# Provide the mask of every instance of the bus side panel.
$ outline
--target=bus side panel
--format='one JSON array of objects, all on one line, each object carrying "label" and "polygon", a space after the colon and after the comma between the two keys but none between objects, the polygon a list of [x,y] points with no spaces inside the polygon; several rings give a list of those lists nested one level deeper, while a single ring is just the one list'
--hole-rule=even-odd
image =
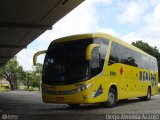
[{"label": "bus side panel", "polygon": [[[151,86],[151,80],[150,82],[148,78],[148,80],[147,81],[145,77],[143,81],[143,76],[141,81],[140,79],[140,71],[145,72],[143,71],[147,72],[146,71],[140,68],[134,67],[127,65],[126,65],[119,63],[115,63],[117,64],[113,64],[107,67],[107,74],[109,77],[107,79],[105,84],[110,86],[115,84],[117,86],[118,98],[119,99],[133,98],[138,97],[146,96],[147,94],[148,85],[149,86]],[[106,91],[108,91],[107,89]]]},{"label": "bus side panel", "polygon": [[[124,68],[126,67],[122,64],[118,63],[117,64],[113,64],[108,66],[107,69],[106,74],[109,76],[108,79],[106,83],[107,84],[110,86],[112,85],[116,85],[118,94],[118,99],[125,99],[130,97],[130,93],[128,88],[129,84],[128,86],[129,82],[129,78],[128,80],[127,77],[126,78],[124,73],[125,71],[127,72],[127,69]],[[125,73],[127,74],[129,73],[127,73]]]}]

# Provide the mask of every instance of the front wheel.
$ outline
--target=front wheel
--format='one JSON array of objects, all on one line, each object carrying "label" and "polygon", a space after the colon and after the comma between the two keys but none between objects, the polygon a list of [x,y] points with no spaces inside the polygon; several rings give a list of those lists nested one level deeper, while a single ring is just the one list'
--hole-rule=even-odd
[{"label": "front wheel", "polygon": [[110,88],[108,95],[108,101],[101,104],[105,107],[112,107],[116,105],[117,99],[117,92],[114,90],[116,89]]}]

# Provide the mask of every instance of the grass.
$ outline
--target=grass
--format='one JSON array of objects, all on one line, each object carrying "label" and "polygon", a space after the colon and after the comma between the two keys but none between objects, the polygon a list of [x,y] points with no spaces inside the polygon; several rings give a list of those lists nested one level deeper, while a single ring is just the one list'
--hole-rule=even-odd
[{"label": "grass", "polygon": [[18,89],[21,90],[26,90],[27,88],[27,86],[19,86]]},{"label": "grass", "polygon": [[36,87],[35,89],[35,87],[31,87],[31,85],[28,90],[27,87],[28,86],[19,86],[18,89],[24,91],[38,91],[40,89]]}]

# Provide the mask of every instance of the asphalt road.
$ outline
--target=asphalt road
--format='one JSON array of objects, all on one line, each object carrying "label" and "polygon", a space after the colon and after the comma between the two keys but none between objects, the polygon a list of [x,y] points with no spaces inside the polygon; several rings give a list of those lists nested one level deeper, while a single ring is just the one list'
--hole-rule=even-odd
[{"label": "asphalt road", "polygon": [[[67,105],[63,104],[49,104],[43,103],[41,98],[41,94],[37,92],[20,92],[14,91],[16,92],[1,92],[0,95],[0,119],[6,119],[31,120],[45,120],[49,119],[56,120],[90,120],[90,119],[94,120],[98,120],[103,119],[101,120],[111,119],[111,117],[115,117],[119,115],[136,115],[151,114],[158,115],[154,117],[157,119],[160,119],[160,96],[153,96],[151,101],[141,101],[138,99],[132,99],[125,101],[119,101],[116,107],[112,108],[104,108],[99,104],[86,105],[82,105],[78,108],[72,108]],[[114,116],[109,116],[112,115]]]}]

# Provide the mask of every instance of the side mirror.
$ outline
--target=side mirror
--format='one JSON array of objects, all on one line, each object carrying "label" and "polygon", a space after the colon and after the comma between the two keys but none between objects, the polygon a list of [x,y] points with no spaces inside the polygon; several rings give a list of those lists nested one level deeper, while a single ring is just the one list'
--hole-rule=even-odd
[{"label": "side mirror", "polygon": [[39,51],[34,54],[33,59],[33,65],[36,65],[37,61],[37,57],[42,54],[45,54],[46,52],[46,50],[41,50],[43,51]]},{"label": "side mirror", "polygon": [[92,52],[95,47],[100,47],[100,45],[98,44],[91,44],[87,46],[86,51],[86,60],[89,60],[87,61],[91,60]]}]

